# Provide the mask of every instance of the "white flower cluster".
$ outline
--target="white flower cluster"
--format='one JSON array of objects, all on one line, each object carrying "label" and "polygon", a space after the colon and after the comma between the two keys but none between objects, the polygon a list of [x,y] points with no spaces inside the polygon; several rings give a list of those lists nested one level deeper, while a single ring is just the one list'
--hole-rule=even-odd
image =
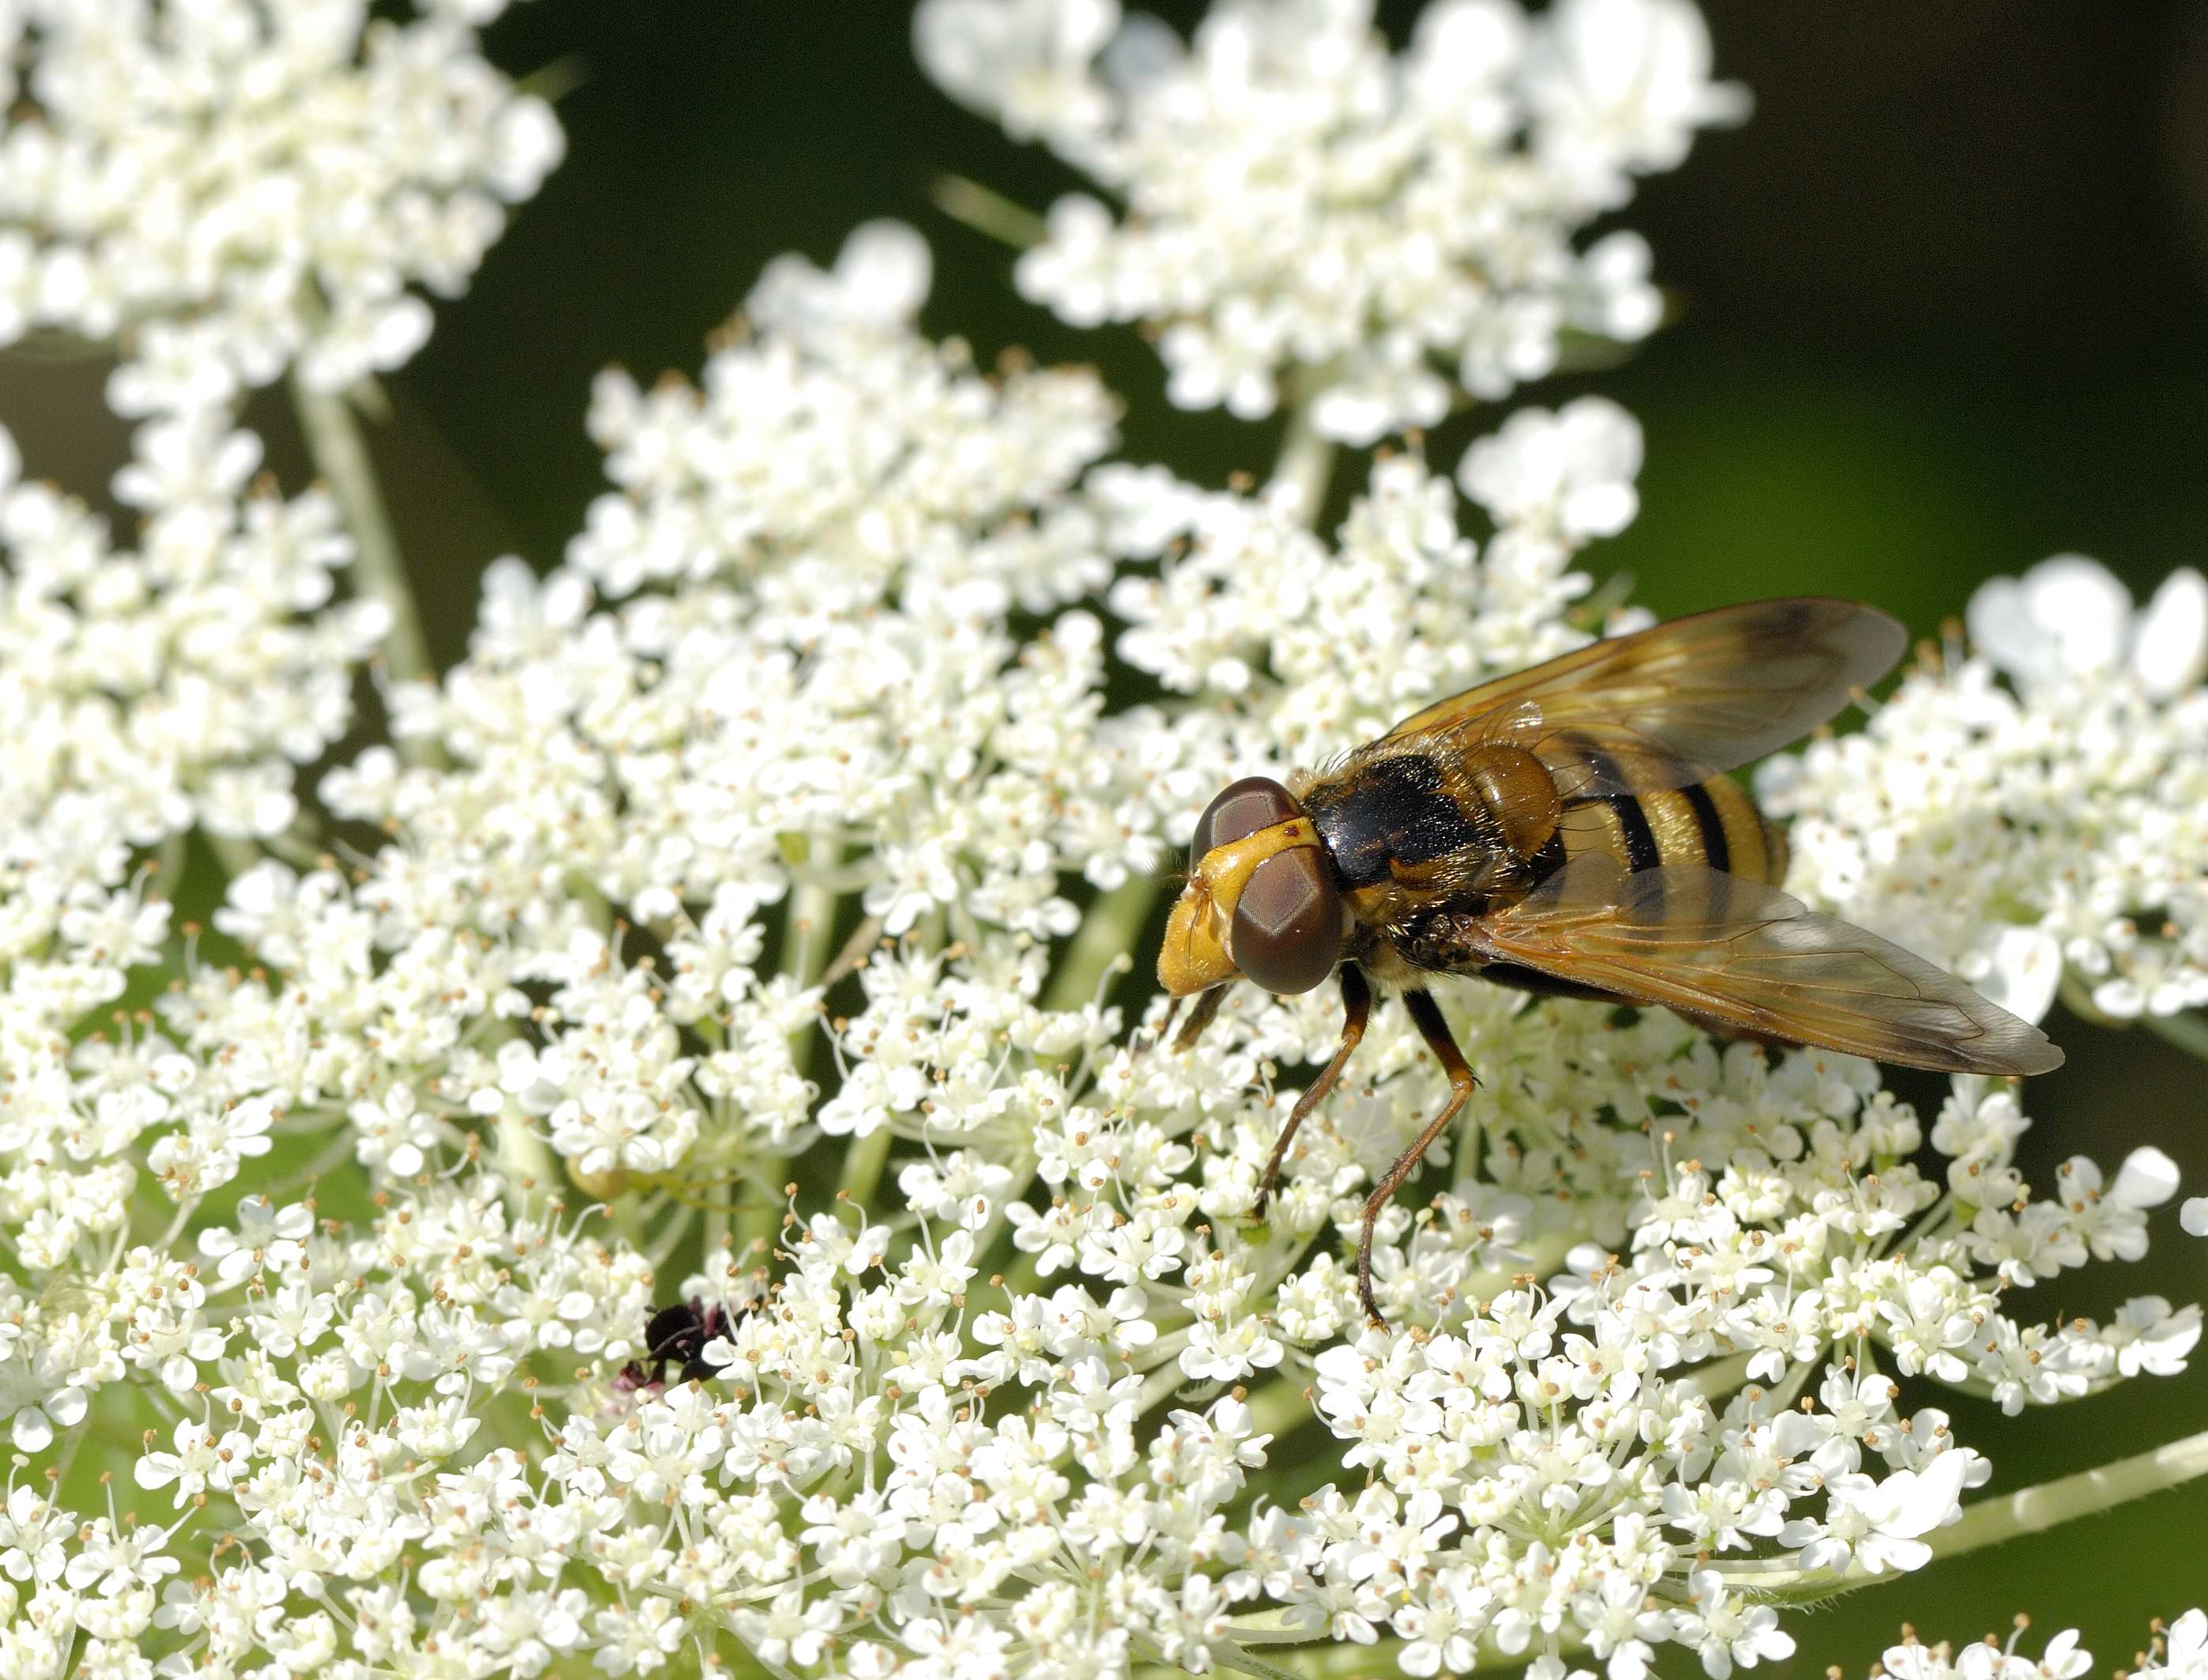
[{"label": "white flower cluster", "polygon": [[1085,194],[1061,198],[1017,271],[1022,291],[1077,325],[1134,321],[1155,333],[1176,404],[1257,417],[1272,412],[1284,387],[1308,398],[1320,433],[1357,444],[1443,417],[1457,391],[1491,399],[1554,369],[1568,332],[1632,341],[1652,331],[1662,313],[1645,241],[1628,231],[1574,245],[1591,221],[1629,201],[1635,176],[1677,167],[1697,128],[1743,113],[1744,94],[1709,80],[1710,41],[1689,0],[1563,0],[1530,18],[1514,0],[1446,0],[1428,8],[1400,57],[1375,30],[1370,0],[1233,0],[1213,9],[1186,47],[1153,17],[1120,18],[1117,0],[927,0],[915,16],[921,62],[946,91],[1023,138],[1042,139],[1121,201],[1121,215]]},{"label": "white flower cluster", "polygon": [[531,196],[561,152],[561,132],[544,102],[521,95],[476,51],[471,28],[502,11],[505,0],[428,0],[404,21],[372,21],[367,0],[258,5],[249,0],[24,0],[0,18],[0,345],[45,328],[102,343],[123,335],[127,358],[111,382],[111,403],[127,416],[177,413],[226,404],[241,387],[268,384],[294,362],[316,387],[334,390],[406,361],[429,335],[431,314],[412,285],[449,297],[462,290],[505,224],[503,206]]},{"label": "white flower cluster", "polygon": [[[159,1422],[130,1474],[174,1515],[137,1526],[19,1480],[0,1528],[0,1659],[20,1665],[67,1629],[102,1660],[149,1641],[212,1674],[238,1671],[278,1627],[291,1665],[534,1672],[567,1656],[619,1676],[728,1640],[781,1673],[1110,1676],[1320,1641],[1374,1644],[1405,1673],[1462,1672],[1499,1654],[1640,1680],[1659,1645],[1685,1645],[1713,1677],[1791,1651],[1767,1587],[1913,1569],[1990,1466],[1908,1382],[1993,1395],[2011,1410],[2182,1365],[2198,1311],[2135,1300],[2108,1323],[2019,1318],[2020,1289],[2094,1257],[2136,1257],[2172,1175],[2147,1151],[2109,1181],[2080,1158],[2036,1198],[2013,1161],[2024,1119],[2008,1089],[1963,1086],[1931,1129],[1947,1190],[1911,1165],[1923,1128],[1861,1062],[1714,1047],[1680,1022],[1469,988],[1449,1002],[1486,1086],[1423,1190],[1383,1222],[1377,1276],[1394,1331],[1365,1329],[1341,1256],[1366,1185],[1439,1092],[1412,1034],[1383,1011],[1353,1089],[1313,1124],[1265,1224],[1247,1217],[1281,1109],[1275,1075],[1326,1047],[1326,1009],[1244,997],[1192,1053],[1167,1052],[1092,1001],[1074,898],[1146,905],[1149,860],[1238,762],[1290,762],[1485,672],[1576,644],[1575,549],[1630,516],[1638,432],[1607,405],[1517,415],[1463,465],[1498,530],[1483,546],[1461,537],[1456,489],[1410,456],[1383,462],[1333,545],[1303,528],[1296,494],[1201,493],[1159,472],[1104,466],[1112,405],[1089,375],[1012,369],[990,381],[899,323],[918,295],[909,243],[875,229],[829,275],[783,266],[753,309],[767,330],[714,352],[701,390],[606,381],[592,415],[616,484],[551,579],[496,568],[468,660],[399,714],[441,765],[370,748],[322,780],[330,813],[378,825],[380,849],[244,869],[213,921],[251,967],[184,956],[177,983],[111,1037],[81,1037],[81,1014],[159,962],[164,923],[133,884],[98,877],[9,968],[0,1212],[20,1281],[0,1286],[0,1404],[23,1452],[58,1454],[121,1389]],[[147,511],[238,531],[195,477],[148,475]],[[840,1190],[784,1194],[822,1135],[843,1137]],[[1113,651],[1164,697],[1112,711],[1103,688]],[[107,634],[155,619],[165,597],[106,591]],[[63,883],[33,858],[10,901],[39,903]],[[1122,633],[1064,603],[1107,584]],[[251,1197],[209,1195],[265,1152]],[[824,971],[849,925],[849,981]]]},{"label": "white flower cluster", "polygon": [[[0,961],[9,964],[10,995],[50,1029],[123,993],[126,967],[147,959],[165,935],[167,908],[134,874],[133,856],[155,856],[174,875],[193,828],[226,840],[281,836],[297,814],[296,766],[318,759],[352,722],[352,671],[378,645],[387,615],[374,603],[333,602],[333,579],[351,552],[330,499],[316,491],[288,500],[252,482],[261,459],[258,439],[201,416],[148,423],[139,431],[136,460],[115,478],[116,497],[144,515],[135,551],[114,549],[105,519],[49,485],[20,482],[13,440],[0,433],[0,714],[9,747],[0,757]],[[15,1041],[0,1034],[0,1083],[27,1078]]]},{"label": "white flower cluster", "polygon": [[1303,525],[1299,495],[1283,485],[1259,498],[1187,492],[1158,472],[1107,471],[1091,482],[1120,513],[1113,528],[1140,549],[1172,545],[1160,574],[1130,573],[1112,586],[1110,606],[1130,627],[1120,653],[1173,693],[1221,702],[1176,709],[1166,722],[1207,774],[1177,779],[1171,825],[1184,839],[1205,800],[1231,777],[1263,765],[1276,773],[1325,760],[1420,706],[1491,675],[1567,651],[1588,639],[1566,615],[1589,584],[1568,564],[1592,538],[1621,531],[1635,512],[1641,435],[1631,417],[1603,399],[1581,399],[1557,413],[1524,410],[1467,452],[1457,475],[1466,496],[1483,507],[1495,530],[1484,548],[1462,534],[1457,492],[1415,455],[1383,459],[1331,551]]},{"label": "white flower cluster", "polygon": [[[1157,865],[1231,775],[1314,761],[1451,689],[1578,645],[1597,630],[1574,556],[1634,517],[1640,432],[1603,401],[1516,413],[1443,477],[1413,453],[1383,459],[1331,538],[1304,483],[1209,492],[1109,455],[1117,407],[1092,375],[1008,363],[990,375],[911,330],[929,267],[915,235],[875,225],[829,271],[777,261],[696,385],[603,380],[590,416],[613,483],[552,577],[494,566],[467,659],[392,696],[395,734],[295,784],[349,729],[351,690],[390,615],[330,599],[350,548],[328,499],[257,485],[258,446],[205,407],[147,424],[117,493],[146,519],[134,551],[60,493],[0,473],[0,1416],[21,1458],[0,1508],[0,1674],[650,1675],[676,1666],[849,1680],[1094,1680],[1319,1659],[1430,1677],[1522,1660],[1536,1680],[1643,1680],[1666,1644],[1722,1677],[1792,1651],[1779,1606],[1925,1563],[1993,1464],[1956,1435],[1945,1391],[2021,1409],[2183,1367],[2199,1310],[2136,1298],[2106,1321],[2022,1311],[2075,1268],[2138,1258],[2176,1175],[2157,1150],[2024,1181],[2015,1090],[1965,1080],[1928,1125],[1851,1059],[1717,1045],[1675,1017],[1461,987],[1446,1004],[1484,1086],[1378,1233],[1375,1284],[1393,1329],[1367,1327],[1344,1263],[1368,1186],[1440,1098],[1437,1072],[1392,1005],[1378,1012],[1350,1085],[1311,1122],[1263,1221],[1254,1192],[1299,1068],[1332,1047],[1328,1005],[1242,993],[1187,1051],[1113,1006],[1109,987],[1158,901]],[[291,30],[349,65],[361,18],[351,6],[233,12],[213,3],[116,15],[116,42],[191,42],[211,132],[232,138],[263,83],[221,78]],[[987,18],[1082,81],[1107,5],[975,3]],[[484,0],[372,39],[361,75],[411,43],[468,81]],[[35,13],[33,98],[51,112],[107,58]],[[454,155],[489,156],[513,109],[503,96],[449,109]],[[1243,27],[1278,46],[1296,8],[1227,4],[1198,56]],[[1310,39],[1370,54],[1358,10],[1305,0]],[[228,878],[205,929],[177,923],[181,897],[214,866]],[[366,219],[423,273],[435,225]],[[2162,1670],[2198,1680],[2198,1613],[2171,1630]],[[298,183],[284,150],[248,167],[225,180]],[[1451,5],[1430,28],[1477,32],[1503,13]],[[2046,718],[2049,762],[2101,751]]]},{"label": "white flower cluster", "polygon": [[2175,573],[2143,612],[2107,570],[2087,560],[2062,556],[1980,591],[1967,614],[1972,651],[1922,662],[1872,715],[1869,729],[1767,765],[1759,783],[1768,808],[1792,818],[1793,886],[1815,903],[1911,945],[2030,1019],[2040,1018],[2065,986],[2087,1014],[2121,1019],[2169,1016],[2208,1005],[2208,584],[2192,570]]},{"label": "white flower cluster", "polygon": [[[1944,1642],[1927,1646],[1906,1626],[1902,1642],[1886,1650],[1878,1671],[1893,1680],[2078,1680],[2092,1671],[2093,1653],[2080,1647],[2077,1631],[2067,1629],[2048,1641],[2040,1657],[2033,1658],[2017,1649],[2031,1619],[2019,1615],[2014,1633],[2006,1642],[1991,1635],[1957,1650]],[[2151,1649],[2139,1654],[2128,1673],[2136,1680],[2208,1680],[2208,1613],[2195,1607],[2165,1629],[2157,1620]]]}]

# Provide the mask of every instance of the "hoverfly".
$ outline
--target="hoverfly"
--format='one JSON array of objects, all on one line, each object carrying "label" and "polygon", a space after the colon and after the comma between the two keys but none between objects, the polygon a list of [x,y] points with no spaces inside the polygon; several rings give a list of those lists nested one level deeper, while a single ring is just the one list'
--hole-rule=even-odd
[{"label": "hoverfly", "polygon": [[1900,622],[1868,606],[1809,597],[1712,610],[1591,645],[1431,705],[1292,788],[1258,776],[1235,782],[1212,801],[1196,825],[1187,884],[1172,911],[1157,968],[1174,1001],[1202,993],[1177,1042],[1191,1044],[1240,977],[1281,996],[1308,992],[1338,970],[1346,1017],[1338,1048],[1287,1119],[1264,1172],[1253,1211],[1261,1217],[1299,1127],[1341,1077],[1369,1023],[1374,981],[1395,988],[1450,1083],[1449,1098],[1378,1181],[1365,1207],[1357,1269],[1361,1305],[1379,1323],[1370,1267],[1376,1219],[1474,1089],[1475,1079],[1427,987],[1436,975],[1467,975],[1540,993],[1663,1005],[1714,1029],[1938,1071],[2003,1075],[2044,1073],[2064,1059],[2043,1034],[1922,958],[1784,893],[1785,837],[1724,772],[1789,743],[1827,721],[1898,660],[1909,639]]}]

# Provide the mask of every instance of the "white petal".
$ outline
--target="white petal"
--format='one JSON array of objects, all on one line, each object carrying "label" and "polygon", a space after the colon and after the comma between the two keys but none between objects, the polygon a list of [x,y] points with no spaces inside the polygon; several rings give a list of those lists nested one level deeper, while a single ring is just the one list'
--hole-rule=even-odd
[{"label": "white petal", "polygon": [[2067,675],[2090,674],[2112,669],[2122,657],[2132,611],[2129,592],[2103,566],[2081,555],[2058,555],[2035,567],[2020,579],[1997,579],[1981,588],[1970,602],[1965,618],[1971,639],[2001,668],[2025,684],[2053,681]]},{"label": "white petal", "polygon": [[914,51],[926,74],[953,98],[977,111],[993,114],[999,104],[1002,82],[1017,47],[1011,38],[1015,27],[1007,7],[987,0],[926,0],[913,16]]},{"label": "white petal", "polygon": [[1629,411],[1605,398],[1581,398],[1565,405],[1557,415],[1572,459],[1573,471],[1582,482],[1611,480],[1629,483],[1637,477],[1644,458],[1644,441],[1641,425]]},{"label": "white petal", "polygon": [[1496,81],[1516,64],[1525,48],[1527,25],[1521,11],[1498,0],[1444,0],[1425,8],[1414,28],[1413,51],[1425,90],[1431,94],[1445,88],[1460,93]]},{"label": "white petal", "polygon": [[1106,47],[1098,61],[1098,71],[1108,86],[1123,94],[1137,93],[1165,79],[1185,65],[1187,53],[1179,35],[1161,20],[1143,12],[1130,15]]},{"label": "white petal", "polygon": [[2208,670],[2208,580],[2193,568],[2183,568],[2169,576],[2141,614],[2134,631],[2132,666],[2148,693],[2162,699],[2174,696],[2199,683]]},{"label": "white petal", "polygon": [[1120,0],[1046,0],[1029,9],[1050,20],[1056,37],[1055,48],[1062,60],[1083,63],[1095,57],[1112,39],[1119,28],[1121,18]]},{"label": "white petal", "polygon": [[1970,1454],[1953,1449],[1941,1454],[1920,1473],[1898,1472],[1881,1486],[1880,1492],[1893,1503],[1893,1514],[1877,1523],[1883,1534],[1913,1539],[1948,1521],[1959,1509],[1959,1496],[1970,1466]]},{"label": "white petal", "polygon": [[2181,1177],[2176,1164],[2160,1149],[2149,1145],[2132,1151],[2124,1161],[2107,1198],[2121,1205],[2141,1209],[2160,1206],[2175,1196]]},{"label": "white petal", "polygon": [[851,310],[869,321],[887,325],[904,322],[915,316],[928,295],[932,277],[932,255],[927,241],[914,227],[895,219],[881,219],[861,224],[848,236],[834,270]]},{"label": "white petal", "polygon": [[1973,982],[1982,994],[2028,1022],[2037,1023],[2044,1017],[2055,998],[2062,972],[2061,947],[2052,935],[2034,927],[2009,927],[1997,936],[1989,954],[1992,971]]},{"label": "white petal", "polygon": [[15,1413],[11,1437],[15,1446],[24,1452],[35,1453],[41,1451],[52,1442],[54,1433],[51,1424],[43,1412],[36,1407],[27,1407]]}]

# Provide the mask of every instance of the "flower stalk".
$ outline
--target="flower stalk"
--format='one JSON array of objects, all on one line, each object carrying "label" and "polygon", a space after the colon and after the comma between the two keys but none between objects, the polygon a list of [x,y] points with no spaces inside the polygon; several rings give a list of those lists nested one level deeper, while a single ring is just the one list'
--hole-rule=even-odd
[{"label": "flower stalk", "polygon": [[1328,377],[1323,369],[1304,369],[1294,382],[1304,391],[1291,405],[1271,477],[1272,484],[1293,488],[1299,520],[1307,528],[1316,527],[1323,513],[1338,449],[1336,442],[1320,429],[1316,418],[1317,398]]},{"label": "flower stalk", "polygon": [[[293,402],[317,467],[339,503],[354,543],[353,568],[367,595],[382,603],[389,618],[382,656],[392,681],[402,683],[431,681],[435,675],[414,595],[363,429],[345,393],[321,389],[301,373],[290,381]],[[428,739],[407,738],[394,742],[410,762],[431,765],[441,762],[441,749]]]},{"label": "flower stalk", "polygon": [[1077,1010],[1099,999],[1107,975],[1131,966],[1133,951],[1162,887],[1159,877],[1139,872],[1101,896],[1091,906],[1052,973],[1042,998],[1043,1007],[1054,1011]]},{"label": "flower stalk", "polygon": [[1042,243],[1048,236],[1048,224],[1016,201],[966,177],[947,172],[938,175],[930,185],[930,197],[939,210],[954,219],[1016,250],[1025,250]]}]

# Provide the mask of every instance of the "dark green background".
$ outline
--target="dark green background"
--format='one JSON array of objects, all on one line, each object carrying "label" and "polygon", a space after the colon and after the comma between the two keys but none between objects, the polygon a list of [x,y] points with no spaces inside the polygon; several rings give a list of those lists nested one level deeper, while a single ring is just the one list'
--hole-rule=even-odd
[{"label": "dark green background", "polygon": [[[1666,615],[1760,594],[1823,591],[1876,600],[1929,633],[1981,579],[2066,549],[2095,555],[2143,592],[2171,567],[2208,559],[2208,8],[2103,0],[1792,4],[1709,3],[1719,72],[1753,88],[1757,114],[1743,129],[1705,136],[1681,172],[1652,181],[1624,219],[1648,235],[1683,318],[1623,369],[1529,392],[1539,402],[1598,388],[1635,411],[1648,435],[1641,519],[1592,562],[1635,573],[1637,597]],[[852,223],[888,213],[920,225],[937,253],[927,331],[1098,363],[1128,399],[1127,450],[1209,483],[1271,459],[1271,432],[1165,407],[1155,359],[1129,334],[1076,335],[1011,295],[1007,253],[930,210],[927,185],[939,169],[964,172],[1040,209],[1072,178],[937,97],[911,67],[901,7],[528,0],[490,33],[493,57],[518,75],[567,59],[583,79],[560,103],[571,153],[412,365],[388,383],[401,421],[377,441],[441,661],[462,651],[482,566],[506,550],[549,566],[603,483],[581,422],[590,376],[604,363],[695,371],[705,333],[733,311],[768,256],[793,247],[827,261]],[[2208,1494],[2197,1486],[2039,1539],[1963,1559],[1798,1622],[1794,1675],[1865,1668],[1906,1618],[1931,1636],[1972,1637],[2029,1609],[2044,1634],[2078,1624],[2106,1668],[2128,1664],[2150,1618],[2208,1599]],[[2112,1168],[2128,1148],[2157,1141],[2208,1189],[2203,1067],[2141,1034],[2101,1034],[2057,1014],[2070,1065],[2032,1086],[2026,1167],[2037,1183],[2077,1149]],[[2208,1363],[2190,1376],[2016,1419],[1953,1403],[1962,1437],[1995,1455],[2000,1487],[2073,1470],[2208,1425]],[[98,369],[0,369],[0,407],[36,471],[95,492],[123,447],[123,429],[97,414]],[[2208,1249],[2163,1212],[2149,1263],[2075,1275],[2018,1304],[2027,1317],[2109,1311],[2127,1293],[2208,1294]],[[263,400],[252,413],[291,482],[304,475],[281,403]],[[1433,457],[1451,463],[1481,414],[1437,434]],[[1899,1077],[1929,1117],[1939,1083]],[[1383,7],[1399,39],[1415,7]],[[1185,28],[1198,6],[1155,6]]]}]

